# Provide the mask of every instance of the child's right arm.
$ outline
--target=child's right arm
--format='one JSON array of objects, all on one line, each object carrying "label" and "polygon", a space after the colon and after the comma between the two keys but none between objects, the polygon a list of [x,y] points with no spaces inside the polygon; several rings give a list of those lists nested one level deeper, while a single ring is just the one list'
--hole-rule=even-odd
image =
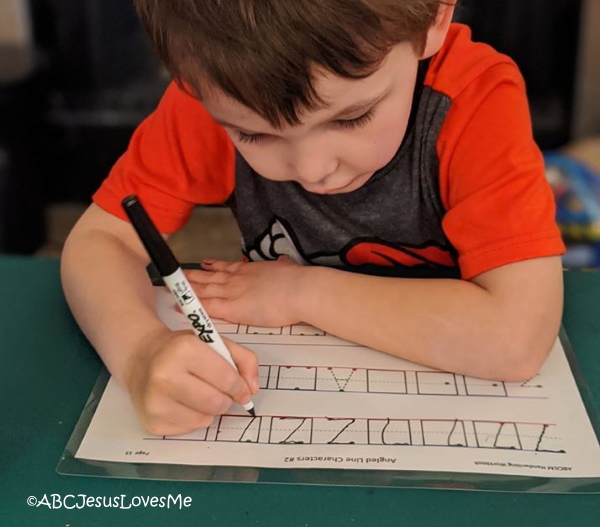
[{"label": "child's right arm", "polygon": [[149,259],[132,226],[92,204],[80,219],[67,239],[62,257],[61,276],[65,295],[77,322],[116,380],[127,388],[142,422],[149,432],[159,435],[181,434],[210,424],[215,416],[224,413],[233,402],[246,403],[258,389],[256,356],[246,349],[227,340],[227,345],[238,368],[239,373],[191,332],[169,330],[157,317],[152,286],[145,270]]}]

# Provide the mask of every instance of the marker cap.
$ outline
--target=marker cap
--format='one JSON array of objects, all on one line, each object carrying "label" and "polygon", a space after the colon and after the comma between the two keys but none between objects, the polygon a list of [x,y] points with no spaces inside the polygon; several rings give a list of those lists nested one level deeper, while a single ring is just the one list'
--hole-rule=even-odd
[{"label": "marker cap", "polygon": [[168,245],[162,237],[135,194],[131,195],[123,199],[121,204],[142,242],[151,259],[157,268],[161,276],[169,276],[179,268],[179,264]]}]

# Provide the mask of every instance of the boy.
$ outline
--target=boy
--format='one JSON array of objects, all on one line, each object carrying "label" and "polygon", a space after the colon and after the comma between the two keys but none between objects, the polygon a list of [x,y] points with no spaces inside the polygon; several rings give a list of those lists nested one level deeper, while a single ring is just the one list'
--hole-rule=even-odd
[{"label": "boy", "polygon": [[513,381],[529,378],[539,370],[557,335],[562,307],[561,238],[554,222],[553,198],[545,181],[541,156],[532,138],[523,82],[514,63],[485,45],[472,43],[468,28],[451,24],[454,5],[436,0],[177,0],[136,0],[137,7],[161,57],[175,79],[156,110],[136,131],[129,146],[72,232],[64,249],[62,274],[66,296],[79,323],[115,378],[127,387],[145,428],[158,435],[181,434],[207,425],[235,401],[245,403],[258,390],[256,357],[247,349],[228,342],[240,374],[188,332],[171,332],[156,318],[151,288],[144,269],[148,258],[120,208],[121,198],[136,192],[165,236],[183,226],[195,204],[226,203],[232,207],[243,236],[244,262],[203,261],[203,270],[188,273],[209,315],[242,324],[274,326],[304,322],[351,341],[436,368],[480,377]]}]

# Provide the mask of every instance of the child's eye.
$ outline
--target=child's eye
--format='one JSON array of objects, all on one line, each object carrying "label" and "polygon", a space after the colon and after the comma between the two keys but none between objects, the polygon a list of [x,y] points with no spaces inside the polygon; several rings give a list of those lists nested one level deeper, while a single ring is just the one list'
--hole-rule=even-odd
[{"label": "child's eye", "polygon": [[371,108],[370,110],[358,117],[351,119],[346,119],[338,120],[334,121],[336,125],[345,128],[354,128],[358,127],[363,126],[369,122],[373,117],[375,113],[375,109]]},{"label": "child's eye", "polygon": [[236,134],[239,141],[245,143],[249,144],[253,144],[265,139],[266,135],[264,134],[248,134],[244,132],[238,131],[237,130]]},{"label": "child's eye", "polygon": [[[337,126],[350,129],[366,125],[373,117],[375,113],[375,108],[372,108],[360,116],[352,119],[342,119],[334,121]],[[265,134],[250,134],[237,130],[236,133],[238,140],[243,143],[252,144],[265,140],[268,136]]]}]

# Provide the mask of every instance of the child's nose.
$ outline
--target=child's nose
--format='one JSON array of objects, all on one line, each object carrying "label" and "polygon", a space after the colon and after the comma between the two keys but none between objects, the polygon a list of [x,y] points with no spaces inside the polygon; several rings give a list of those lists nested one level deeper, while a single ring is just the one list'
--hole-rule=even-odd
[{"label": "child's nose", "polygon": [[331,175],[336,171],[338,164],[336,157],[330,152],[309,151],[295,158],[292,167],[292,173],[296,181],[302,184],[307,184],[312,186],[321,184]]}]

